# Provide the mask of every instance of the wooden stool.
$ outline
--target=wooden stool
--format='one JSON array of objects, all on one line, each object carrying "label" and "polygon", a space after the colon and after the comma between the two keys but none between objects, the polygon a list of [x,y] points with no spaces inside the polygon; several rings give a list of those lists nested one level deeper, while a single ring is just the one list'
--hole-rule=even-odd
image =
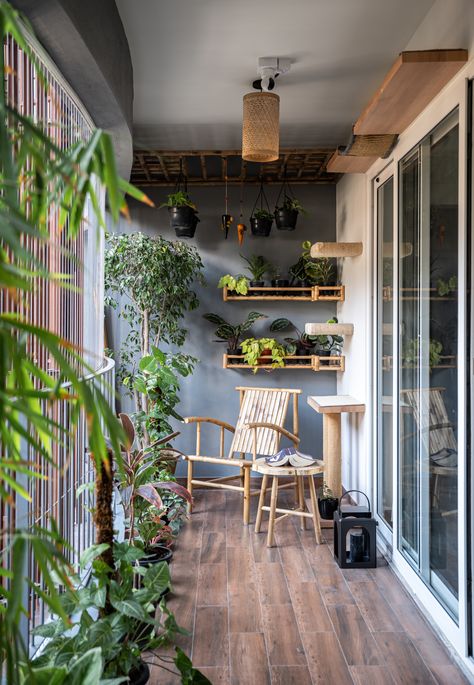
[{"label": "wooden stool", "polygon": [[[291,515],[301,517],[301,528],[306,529],[306,518],[312,518],[317,545],[321,543],[320,521],[314,479],[314,475],[323,473],[323,461],[318,461],[313,466],[298,468],[273,466],[257,462],[252,468],[263,475],[259,499],[255,530],[256,534],[260,532],[263,511],[270,511],[267,541],[268,548],[274,546],[274,529],[276,522]],[[278,487],[278,477],[295,477],[298,503],[297,509],[285,509],[277,507]],[[306,477],[308,482],[312,512],[307,510],[304,494],[304,477]],[[270,506],[264,506],[268,477],[272,477]],[[276,518],[276,513],[282,514]]]}]

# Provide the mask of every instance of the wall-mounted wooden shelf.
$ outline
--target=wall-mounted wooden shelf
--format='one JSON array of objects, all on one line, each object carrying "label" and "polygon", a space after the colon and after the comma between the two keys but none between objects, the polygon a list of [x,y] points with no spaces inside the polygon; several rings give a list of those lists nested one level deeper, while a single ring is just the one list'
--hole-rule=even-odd
[{"label": "wall-mounted wooden shelf", "polygon": [[333,323],[305,323],[305,333],[308,335],[329,335],[352,336],[354,327],[353,324]]},{"label": "wall-mounted wooden shelf", "polygon": [[350,155],[345,155],[339,149],[334,152],[327,165],[327,171],[331,173],[339,173],[343,174],[348,173],[366,173],[372,164],[376,161],[377,157],[358,157]]},{"label": "wall-mounted wooden shelf", "polygon": [[256,366],[250,366],[243,362],[243,355],[233,355],[223,354],[223,368],[228,369],[246,369],[251,370],[255,368],[266,371],[285,370],[310,370],[315,372],[330,371],[338,371],[343,372],[345,369],[345,356],[320,356],[316,355],[300,356],[287,356],[285,359],[285,366],[276,368],[271,368],[271,356],[262,356],[261,359],[269,359],[268,363],[263,363]]},{"label": "wall-mounted wooden shelf", "polygon": [[345,297],[345,288],[342,284],[335,286],[290,287],[248,287],[248,295],[243,295],[235,294],[234,291],[229,291],[227,287],[223,287],[223,299],[225,302],[230,301],[303,301],[311,302],[322,301],[344,301]]},{"label": "wall-mounted wooden shelf", "polygon": [[360,256],[363,251],[363,246],[362,242],[315,242],[311,248],[311,257],[315,258],[319,257],[334,258],[343,258]]},{"label": "wall-mounted wooden shelf", "polygon": [[355,135],[374,134],[401,134],[425,108],[429,103],[465,64],[468,58],[468,50],[460,49],[442,50],[406,51],[401,53],[386,76],[383,82],[356,122],[353,131]]}]

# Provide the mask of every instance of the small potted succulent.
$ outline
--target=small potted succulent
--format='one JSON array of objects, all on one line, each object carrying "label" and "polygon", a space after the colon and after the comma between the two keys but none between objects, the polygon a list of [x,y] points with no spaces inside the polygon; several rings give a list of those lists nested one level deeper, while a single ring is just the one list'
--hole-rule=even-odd
[{"label": "small potted succulent", "polygon": [[[261,318],[267,318],[266,315],[254,311],[249,313],[245,321],[240,324],[234,325],[230,324],[217,314],[213,313],[209,313],[202,315],[206,320],[218,326],[215,332],[216,337],[220,339],[215,342],[226,342],[228,346],[227,351],[227,355],[241,355],[242,351],[240,344],[240,340],[243,333],[249,330],[256,321]],[[236,360],[230,360],[231,363]]]},{"label": "small potted succulent", "polygon": [[278,342],[273,338],[250,338],[243,341],[241,345],[244,356],[244,362],[253,368],[254,373],[258,372],[258,367],[262,365],[271,365],[271,368],[275,368],[284,367],[284,360],[287,354],[284,346]]},{"label": "small potted succulent", "polygon": [[306,213],[298,199],[285,194],[282,204],[276,207],[274,212],[276,225],[277,229],[292,231],[295,229],[299,212]]},{"label": "small potted succulent", "polygon": [[166,201],[160,205],[160,208],[167,207],[170,219],[170,225],[175,231],[177,237],[186,237],[190,238],[194,237],[195,232],[199,219],[197,215],[197,209],[195,204],[191,201],[187,192],[179,190],[177,192],[169,194]]},{"label": "small potted succulent", "polygon": [[318,492],[318,507],[321,518],[325,520],[333,520],[334,514],[337,509],[339,502],[338,498],[334,496],[333,492],[324,481],[322,486]]},{"label": "small potted succulent", "polygon": [[[264,287],[265,285],[264,275],[268,273],[273,273],[274,269],[273,265],[262,255],[252,255],[248,258],[242,255],[240,255],[249,266],[245,268],[252,275],[252,279],[249,283],[250,287],[254,288],[259,287]],[[261,293],[255,292],[253,294],[259,294]]]}]

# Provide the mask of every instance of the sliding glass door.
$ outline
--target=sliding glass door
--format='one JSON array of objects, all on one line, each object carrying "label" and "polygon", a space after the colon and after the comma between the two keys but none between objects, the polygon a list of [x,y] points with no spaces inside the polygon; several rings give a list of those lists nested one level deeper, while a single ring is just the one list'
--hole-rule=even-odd
[{"label": "sliding glass door", "polygon": [[458,328],[458,152],[459,148],[457,111],[442,122],[408,154],[399,162],[398,295],[398,509],[398,547],[407,560],[453,616],[457,617],[458,583],[458,379],[457,356]]}]

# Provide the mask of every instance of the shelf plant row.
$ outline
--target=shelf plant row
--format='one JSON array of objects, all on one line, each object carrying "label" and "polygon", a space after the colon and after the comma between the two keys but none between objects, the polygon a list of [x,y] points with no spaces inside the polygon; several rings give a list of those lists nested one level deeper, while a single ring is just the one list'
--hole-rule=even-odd
[{"label": "shelf plant row", "polygon": [[259,370],[271,371],[276,368],[283,369],[303,370],[308,369],[315,372],[328,371],[336,371],[343,372],[345,369],[345,356],[323,356],[317,355],[297,356],[289,355],[284,358],[282,363],[277,365],[272,360],[272,355],[262,355],[258,358],[258,362],[253,365],[246,364],[244,355],[235,355],[223,354],[223,368],[228,369],[250,369],[255,372]]}]

